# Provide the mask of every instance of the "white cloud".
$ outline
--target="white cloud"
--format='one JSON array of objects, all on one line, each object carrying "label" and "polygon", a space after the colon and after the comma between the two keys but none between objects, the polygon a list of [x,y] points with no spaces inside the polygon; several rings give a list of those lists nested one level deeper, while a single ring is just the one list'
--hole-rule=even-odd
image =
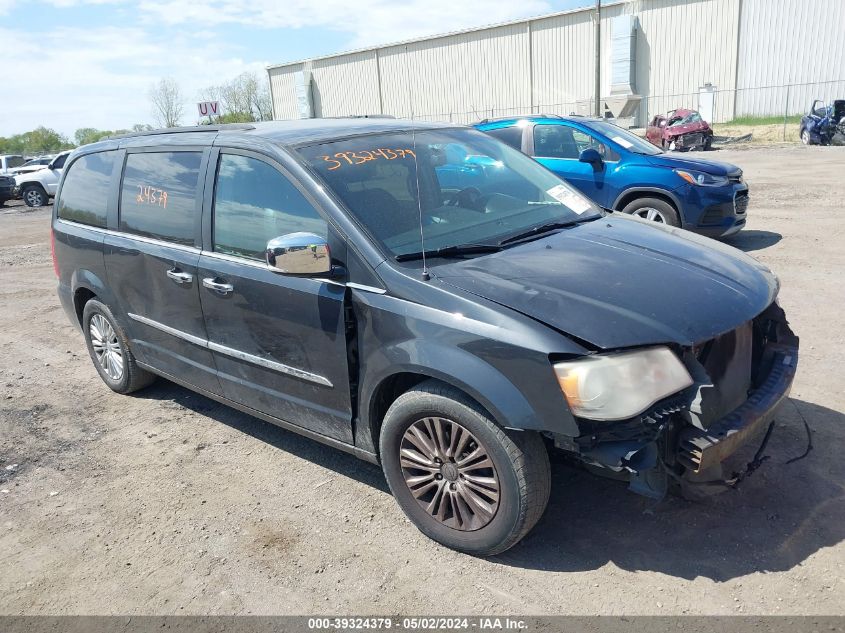
[{"label": "white cloud", "polygon": [[[62,9],[83,4],[126,4],[131,6],[101,13],[115,22],[113,26],[95,21],[83,28],[26,29],[16,30],[0,24],[0,39],[4,49],[3,68],[13,69],[17,81],[4,83],[0,135],[19,133],[43,124],[70,135],[78,128],[91,126],[103,129],[127,128],[136,123],[153,121],[147,91],[161,77],[175,77],[186,97],[185,124],[196,122],[194,104],[201,89],[232,78],[246,70],[264,74],[265,65],[286,59],[249,60],[248,43],[227,41],[225,24],[278,31],[280,40],[285,37],[285,29],[313,28],[342,34],[343,48],[368,46],[503,21],[550,10],[548,0],[404,0],[359,0],[355,4],[346,0],[253,0],[247,5],[240,0],[207,0],[203,3],[174,0],[42,0]],[[24,5],[16,0],[0,0],[0,15],[21,10]]]},{"label": "white cloud", "polygon": [[350,34],[352,38],[351,46],[368,46],[499,22],[549,11],[551,5],[545,0],[523,0],[519,3],[508,0],[408,0],[399,3],[394,0],[326,0],[315,2],[311,0],[291,0],[284,2],[273,0],[253,0],[246,8],[240,0],[208,0],[202,3],[186,2],[182,0],[140,0],[140,9],[151,19],[173,25],[186,23],[211,26],[232,23],[254,27],[280,29],[289,28],[320,27]]},{"label": "white cloud", "polygon": [[90,126],[105,129],[127,128],[136,123],[153,121],[147,92],[151,85],[163,76],[173,77],[179,82],[186,100],[184,124],[196,122],[194,104],[200,89],[247,71],[265,72],[266,61],[246,60],[236,55],[232,49],[204,37],[180,36],[157,36],[152,30],[133,27],[131,38],[122,27],[97,28],[63,28],[36,35],[0,28],[0,41],[4,41],[4,66],[14,69],[19,81],[5,84],[3,102],[4,117],[0,117],[0,135],[19,133],[43,124],[71,136],[77,128]]}]

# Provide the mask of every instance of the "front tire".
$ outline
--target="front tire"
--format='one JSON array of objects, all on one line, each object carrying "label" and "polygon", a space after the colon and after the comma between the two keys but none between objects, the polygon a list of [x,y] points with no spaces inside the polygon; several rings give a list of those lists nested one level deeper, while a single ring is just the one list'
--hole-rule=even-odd
[{"label": "front tire", "polygon": [[40,186],[32,185],[27,187],[23,190],[21,195],[26,205],[33,208],[37,207],[46,206],[48,203],[49,199],[45,191]]},{"label": "front tire", "polygon": [[380,435],[380,450],[383,469],[392,493],[407,516],[426,536],[450,548],[478,556],[491,556],[505,551],[517,543],[533,528],[544,512],[550,494],[550,468],[547,450],[539,435],[531,432],[508,432],[501,428],[474,402],[459,391],[436,381],[426,381],[398,398],[392,405],[385,416]]},{"label": "front tire", "polygon": [[136,391],[154,382],[155,376],[137,366],[136,360],[128,344],[128,338],[114,318],[108,306],[95,299],[91,299],[85,304],[82,321],[83,331],[89,354],[100,376],[107,386],[117,393],[126,394]]},{"label": "front tire", "polygon": [[634,215],[652,221],[665,224],[676,227],[680,227],[681,223],[677,212],[672,205],[664,200],[656,198],[645,197],[635,199],[626,205],[622,210],[623,213]]},{"label": "front tire", "polygon": [[812,145],[812,140],[809,132],[806,128],[801,130],[800,137],[802,144],[807,145]]}]

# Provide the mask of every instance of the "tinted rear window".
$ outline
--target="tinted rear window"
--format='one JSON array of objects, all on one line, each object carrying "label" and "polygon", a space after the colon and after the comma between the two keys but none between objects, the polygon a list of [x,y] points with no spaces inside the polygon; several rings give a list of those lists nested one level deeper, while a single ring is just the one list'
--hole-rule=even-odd
[{"label": "tinted rear window", "polygon": [[196,210],[196,197],[202,153],[198,152],[156,152],[128,154],[121,190],[120,211],[120,228],[124,231],[186,245],[194,245]]},{"label": "tinted rear window", "polygon": [[64,180],[58,202],[58,217],[93,226],[106,227],[106,222],[110,183],[117,156],[117,151],[109,151],[84,156],[76,160],[71,166]]},{"label": "tinted rear window", "polygon": [[509,127],[487,130],[486,133],[494,137],[516,149],[521,151],[522,145],[523,128],[515,125]]}]

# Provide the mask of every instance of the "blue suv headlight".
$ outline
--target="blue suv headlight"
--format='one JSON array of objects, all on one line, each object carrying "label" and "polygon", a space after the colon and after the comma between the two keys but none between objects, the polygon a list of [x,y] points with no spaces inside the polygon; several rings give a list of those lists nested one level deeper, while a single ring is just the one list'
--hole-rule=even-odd
[{"label": "blue suv headlight", "polygon": [[676,169],[675,173],[688,182],[693,185],[700,186],[723,186],[729,184],[729,178],[726,176],[718,176],[701,172],[688,171]]}]

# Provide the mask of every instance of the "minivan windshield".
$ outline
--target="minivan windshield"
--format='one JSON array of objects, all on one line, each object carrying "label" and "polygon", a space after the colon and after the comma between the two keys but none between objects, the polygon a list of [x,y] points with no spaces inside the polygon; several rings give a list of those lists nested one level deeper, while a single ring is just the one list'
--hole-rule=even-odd
[{"label": "minivan windshield", "polygon": [[522,153],[489,136],[475,130],[447,129],[411,131],[362,136],[299,148],[300,153],[373,238],[388,252],[399,259],[413,259],[413,254],[425,252],[444,256],[482,254],[534,231],[538,234],[553,228],[599,217],[601,210],[568,184]]},{"label": "minivan windshield", "polygon": [[608,138],[629,151],[639,154],[648,155],[656,155],[664,153],[663,150],[657,147],[646,140],[616,125],[605,121],[593,120],[583,120],[583,124]]}]

